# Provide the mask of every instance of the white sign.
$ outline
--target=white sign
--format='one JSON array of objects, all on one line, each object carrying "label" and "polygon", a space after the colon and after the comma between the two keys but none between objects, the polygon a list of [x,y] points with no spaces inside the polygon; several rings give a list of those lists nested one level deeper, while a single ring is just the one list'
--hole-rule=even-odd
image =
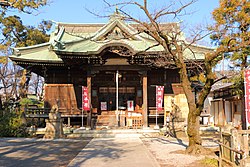
[{"label": "white sign", "polygon": [[127,110],[130,111],[134,111],[134,105],[133,101],[127,101]]},{"label": "white sign", "polygon": [[103,111],[107,110],[107,102],[101,102],[101,110]]}]

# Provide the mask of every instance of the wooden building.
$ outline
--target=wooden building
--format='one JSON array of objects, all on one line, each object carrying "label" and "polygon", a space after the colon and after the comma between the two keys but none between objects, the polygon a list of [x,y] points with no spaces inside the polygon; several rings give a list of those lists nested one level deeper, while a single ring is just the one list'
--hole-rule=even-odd
[{"label": "wooden building", "polygon": [[216,126],[223,126],[227,124],[232,124],[234,127],[241,128],[243,123],[244,123],[245,114],[244,114],[242,98],[238,95],[236,93],[234,90],[233,83],[219,83],[214,85],[213,86],[210,95],[211,99],[210,101],[211,105],[209,107],[209,111],[211,115],[210,122]]},{"label": "wooden building", "polygon": [[[92,113],[97,113],[99,122],[100,121],[108,118],[101,116],[116,110],[116,83],[115,76],[118,71],[119,75],[119,110],[127,112],[127,101],[133,101],[134,108],[134,112],[141,116],[141,121],[144,127],[148,127],[150,122],[154,122],[155,112],[155,85],[165,86],[164,94],[164,110],[170,110],[170,99],[174,98],[176,103],[180,108],[183,113],[183,117],[187,117],[188,109],[186,100],[180,85],[180,79],[178,71],[173,63],[172,68],[159,68],[152,66],[151,61],[156,59],[158,55],[162,53],[163,49],[161,46],[153,46],[157,43],[153,38],[144,33],[140,33],[135,29],[140,25],[134,24],[127,24],[122,18],[120,14],[116,13],[111,16],[107,24],[85,24],[57,23],[55,30],[51,34],[50,41],[46,43],[33,46],[14,49],[13,54],[10,58],[20,66],[44,77],[45,81],[45,93],[44,98],[46,107],[50,108],[53,104],[58,104],[63,117],[67,117],[69,121],[81,116],[82,96],[82,86],[87,86],[90,99]],[[210,48],[196,45],[191,45],[193,53],[189,50],[183,51],[188,61],[202,61],[204,58],[204,53],[210,51]],[[179,29],[179,23],[168,23],[159,25],[167,32],[171,32],[174,29]],[[183,33],[180,37],[185,40]],[[126,120],[125,124],[121,122],[124,126],[128,124]],[[109,119],[106,123],[113,121]]]}]

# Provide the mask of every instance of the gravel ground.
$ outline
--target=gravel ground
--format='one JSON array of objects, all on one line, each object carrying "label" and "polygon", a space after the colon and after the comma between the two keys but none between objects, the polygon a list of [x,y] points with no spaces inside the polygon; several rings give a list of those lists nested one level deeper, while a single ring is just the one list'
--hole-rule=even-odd
[{"label": "gravel ground", "polygon": [[[158,137],[156,138],[142,138],[142,140],[144,144],[151,152],[155,157],[159,163],[161,167],[191,167],[205,166],[205,164],[201,164],[201,160],[205,158],[205,156],[195,156],[184,154],[184,152],[187,146],[188,142],[180,139],[169,138],[163,137]],[[203,141],[203,146],[206,147],[214,148],[218,147],[218,145],[208,140]],[[215,154],[210,156],[210,158],[216,158]]]}]

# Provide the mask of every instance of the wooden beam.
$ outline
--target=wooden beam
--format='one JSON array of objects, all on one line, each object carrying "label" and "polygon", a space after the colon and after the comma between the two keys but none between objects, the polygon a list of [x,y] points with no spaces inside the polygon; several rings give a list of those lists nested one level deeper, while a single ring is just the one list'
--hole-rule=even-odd
[{"label": "wooden beam", "polygon": [[144,70],[148,70],[149,68],[145,66],[135,65],[104,65],[100,66],[91,66],[91,70],[102,71],[111,71],[116,69],[120,71],[122,71],[126,69],[126,71],[135,71]]}]

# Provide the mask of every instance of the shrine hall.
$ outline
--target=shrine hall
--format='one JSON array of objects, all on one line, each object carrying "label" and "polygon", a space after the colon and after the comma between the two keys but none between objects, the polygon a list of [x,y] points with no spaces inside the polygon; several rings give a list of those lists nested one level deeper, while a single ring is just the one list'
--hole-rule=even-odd
[{"label": "shrine hall", "polygon": [[[180,108],[182,118],[186,119],[188,112],[188,105],[180,83],[180,79],[179,72],[174,63],[173,60],[169,60],[169,66],[155,66],[153,62],[164,52],[163,47],[156,42],[152,37],[145,33],[137,31],[140,25],[125,21],[120,13],[113,13],[106,24],[84,24],[64,23],[58,22],[53,32],[51,33],[49,42],[32,46],[17,48],[13,48],[13,55],[9,57],[15,63],[31,72],[38,74],[44,78],[44,108],[50,109],[54,104],[58,105],[59,111],[64,119],[64,123],[71,125],[77,125],[81,126],[82,117],[84,116],[84,126],[90,126],[94,119],[95,127],[121,127],[138,128],[154,126],[156,124],[163,125],[165,121],[166,113],[171,111],[172,102]],[[211,48],[198,45],[190,44],[191,50],[184,50],[184,54],[187,61],[203,62],[205,53],[210,52]],[[163,99],[162,109],[158,111],[156,108],[156,86],[163,86]],[[180,29],[179,23],[162,23],[160,28],[168,33],[175,29]],[[83,87],[86,87],[88,95],[89,110],[83,110]],[[179,37],[185,39],[183,32]]]}]

